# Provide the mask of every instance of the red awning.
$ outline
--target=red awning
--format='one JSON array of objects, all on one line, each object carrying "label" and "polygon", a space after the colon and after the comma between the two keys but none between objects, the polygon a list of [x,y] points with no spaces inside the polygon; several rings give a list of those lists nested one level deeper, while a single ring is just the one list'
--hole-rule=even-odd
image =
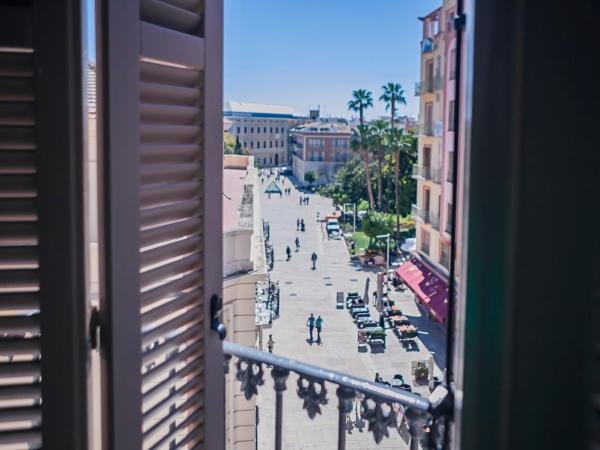
[{"label": "red awning", "polygon": [[416,258],[413,258],[395,270],[396,275],[414,292],[418,299],[427,309],[435,320],[441,323],[445,323],[448,309],[448,286],[445,280],[444,280],[427,267],[423,262]]}]

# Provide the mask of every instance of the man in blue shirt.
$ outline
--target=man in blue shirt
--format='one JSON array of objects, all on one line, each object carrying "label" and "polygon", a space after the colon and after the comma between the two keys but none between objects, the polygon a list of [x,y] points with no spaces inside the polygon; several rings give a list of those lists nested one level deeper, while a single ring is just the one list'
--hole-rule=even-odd
[{"label": "man in blue shirt", "polygon": [[307,321],[307,326],[309,329],[309,337],[311,344],[313,341],[313,331],[315,323],[315,319],[313,314],[311,313]]}]

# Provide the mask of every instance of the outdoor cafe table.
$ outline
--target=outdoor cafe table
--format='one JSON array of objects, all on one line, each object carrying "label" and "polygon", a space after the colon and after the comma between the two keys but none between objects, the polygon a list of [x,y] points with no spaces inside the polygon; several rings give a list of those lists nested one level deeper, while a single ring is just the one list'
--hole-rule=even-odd
[{"label": "outdoor cafe table", "polygon": [[389,319],[395,323],[407,325],[410,325],[410,321],[406,316],[402,315],[391,315]]}]

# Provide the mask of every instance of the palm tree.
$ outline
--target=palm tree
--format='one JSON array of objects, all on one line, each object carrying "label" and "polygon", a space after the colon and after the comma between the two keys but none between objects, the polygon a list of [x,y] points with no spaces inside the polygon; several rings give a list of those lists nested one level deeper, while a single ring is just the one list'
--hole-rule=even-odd
[{"label": "palm tree", "polygon": [[[406,106],[406,100],[403,89],[399,83],[388,82],[387,84],[382,86],[382,94],[379,99],[380,100],[386,102],[386,110],[391,109],[391,118],[390,123],[393,132],[395,128],[395,122],[396,104],[401,104]],[[399,233],[399,185],[400,163],[401,153],[400,146],[396,147],[392,147],[392,150],[397,149],[397,154],[395,154],[395,192],[397,223],[397,233]],[[393,143],[395,141],[400,142],[396,139],[392,139]]]},{"label": "palm tree", "polygon": [[386,133],[388,129],[388,124],[386,120],[382,119],[374,120],[370,125],[370,132],[372,143],[373,143],[372,148],[375,150],[378,164],[378,198],[377,203],[380,210],[383,209],[382,199],[383,183],[383,168],[384,150],[386,147]]},{"label": "palm tree", "polygon": [[372,186],[371,182],[369,149],[371,145],[371,136],[369,127],[365,125],[359,125],[356,129],[352,129],[351,148],[358,153],[363,161],[365,169],[365,174],[369,204],[371,210],[374,210],[374,200]]},{"label": "palm tree", "polygon": [[401,104],[406,105],[406,99],[404,95],[405,94],[400,84],[397,83],[390,82],[382,86],[382,94],[378,99],[386,103],[386,110],[391,109],[391,128],[394,128],[395,122],[396,105]]},{"label": "palm tree", "polygon": [[396,231],[399,235],[400,227],[400,213],[399,209],[400,205],[400,159],[402,154],[410,152],[411,142],[411,136],[404,134],[404,129],[389,128],[386,133],[386,143],[395,157],[395,193],[396,215]]},{"label": "palm tree", "polygon": [[352,96],[353,98],[349,101],[347,105],[349,110],[356,112],[359,112],[360,121],[360,125],[363,126],[364,124],[364,110],[370,107],[373,107],[373,103],[372,94],[370,91],[363,89],[353,90]]}]

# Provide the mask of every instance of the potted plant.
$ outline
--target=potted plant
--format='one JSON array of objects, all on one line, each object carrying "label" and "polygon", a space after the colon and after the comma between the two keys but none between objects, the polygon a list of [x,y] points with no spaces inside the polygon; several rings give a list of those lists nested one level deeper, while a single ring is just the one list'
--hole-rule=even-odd
[{"label": "potted plant", "polygon": [[419,380],[427,379],[428,378],[429,370],[427,366],[423,363],[417,363],[417,364],[414,370],[414,374],[416,379]]}]

